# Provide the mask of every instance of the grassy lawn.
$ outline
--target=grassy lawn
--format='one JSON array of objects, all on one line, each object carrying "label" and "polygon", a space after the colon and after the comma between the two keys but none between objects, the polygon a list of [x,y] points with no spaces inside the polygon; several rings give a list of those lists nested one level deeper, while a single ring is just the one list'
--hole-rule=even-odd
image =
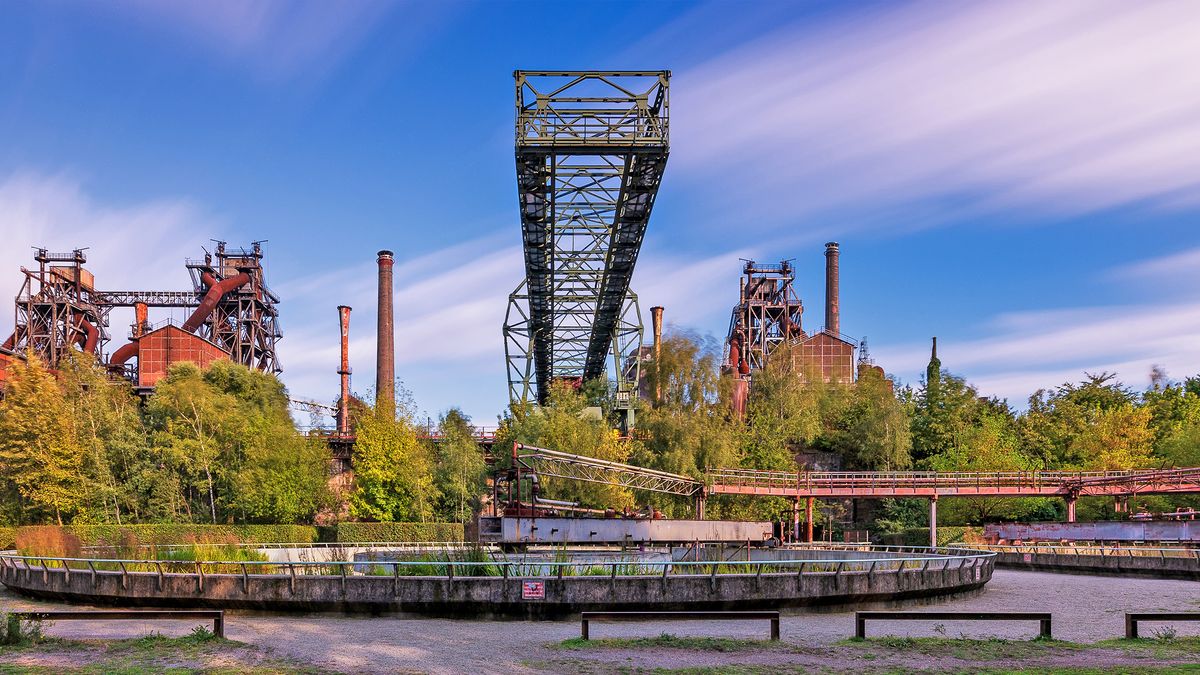
[{"label": "grassy lawn", "polygon": [[155,632],[138,638],[115,640],[69,640],[32,635],[15,644],[0,646],[0,674],[19,673],[49,674],[60,673],[140,675],[154,673],[250,673],[258,675],[281,673],[310,673],[325,672],[300,663],[266,656],[256,648],[239,642],[218,638],[204,627],[198,627],[192,634],[181,637],[166,637]]}]

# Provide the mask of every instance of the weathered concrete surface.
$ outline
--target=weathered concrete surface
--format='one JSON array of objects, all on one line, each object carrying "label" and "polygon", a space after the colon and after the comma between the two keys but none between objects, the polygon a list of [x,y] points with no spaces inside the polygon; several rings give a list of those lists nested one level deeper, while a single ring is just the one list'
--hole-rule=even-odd
[{"label": "weathered concrete surface", "polygon": [[994,543],[1004,540],[1009,542],[1020,541],[1108,541],[1153,542],[1200,542],[1200,521],[1098,521],[1069,523],[1063,522],[986,524],[984,534],[985,540]]},{"label": "weathered concrete surface", "polygon": [[1004,568],[1082,574],[1121,576],[1133,575],[1175,579],[1200,580],[1200,557],[1166,556],[1150,555],[1139,553],[1130,557],[1127,550],[1113,549],[1115,554],[1103,555],[1072,554],[1063,552],[1056,553],[1018,552],[999,552],[995,560],[997,565]]},{"label": "weathered concrete surface", "polygon": [[410,612],[441,616],[547,618],[591,610],[636,609],[749,609],[878,601],[961,592],[981,588],[992,576],[994,558],[975,558],[956,568],[960,560],[952,560],[946,569],[864,572],[824,572],[748,574],[538,578],[544,585],[544,599],[523,599],[523,578],[480,577],[454,578],[371,576],[205,575],[107,571],[90,572],[0,567],[0,582],[14,591],[33,597],[89,603],[146,606],[246,608],[278,610],[320,610],[382,612]]}]

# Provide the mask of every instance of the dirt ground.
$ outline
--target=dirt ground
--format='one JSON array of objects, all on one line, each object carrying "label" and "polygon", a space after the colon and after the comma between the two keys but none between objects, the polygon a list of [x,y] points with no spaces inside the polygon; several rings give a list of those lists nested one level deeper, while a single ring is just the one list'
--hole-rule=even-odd
[{"label": "dirt ground", "polygon": [[[226,635],[233,643],[206,644],[204,653],[175,661],[172,665],[188,670],[362,672],[477,673],[594,673],[686,670],[690,672],[849,672],[894,671],[967,672],[1020,669],[1045,670],[1097,669],[1124,672],[1166,668],[1200,670],[1200,639],[1150,640],[1135,644],[1102,642],[1122,636],[1125,611],[1200,611],[1200,582],[1087,576],[998,570],[985,590],[967,596],[903,604],[933,610],[1052,611],[1056,642],[1029,642],[1037,631],[1036,623],[910,622],[868,625],[868,642],[846,642],[853,633],[853,609],[791,612],[782,620],[782,643],[761,642],[768,630],[764,622],[684,622],[673,624],[598,624],[591,629],[596,644],[578,645],[579,621],[523,622],[453,620],[400,616],[373,617],[326,614],[293,615],[229,612]],[[50,673],[97,663],[95,651],[104,649],[103,641],[0,651],[0,670],[42,665]],[[194,626],[178,623],[113,622],[63,622],[46,628],[47,635],[70,640],[137,639],[153,629],[167,636],[185,636]],[[1143,635],[1174,632],[1177,638],[1200,635],[1200,622],[1169,626],[1145,625]],[[52,606],[0,592],[0,611]],[[638,638],[653,638],[665,632],[682,639],[629,641]]]}]

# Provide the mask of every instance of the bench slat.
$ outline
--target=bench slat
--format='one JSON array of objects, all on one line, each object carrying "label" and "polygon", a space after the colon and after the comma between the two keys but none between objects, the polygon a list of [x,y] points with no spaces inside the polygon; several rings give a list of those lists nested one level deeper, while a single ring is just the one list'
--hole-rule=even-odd
[{"label": "bench slat", "polygon": [[780,640],[780,613],[776,611],[628,611],[626,612],[581,612],[581,637],[585,640],[589,639],[589,622],[594,621],[640,621],[660,619],[665,620],[770,620],[770,640]]},{"label": "bench slat", "polygon": [[36,611],[14,612],[10,614],[27,620],[135,620],[158,619],[207,619],[213,621],[215,636],[224,638],[224,610],[95,610],[93,611]]}]

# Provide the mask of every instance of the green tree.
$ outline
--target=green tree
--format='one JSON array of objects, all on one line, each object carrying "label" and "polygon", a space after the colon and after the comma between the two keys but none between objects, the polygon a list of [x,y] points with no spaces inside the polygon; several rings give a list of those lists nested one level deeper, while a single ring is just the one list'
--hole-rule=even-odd
[{"label": "green tree", "polygon": [[434,485],[440,497],[436,511],[439,520],[467,522],[479,507],[481,495],[485,487],[488,469],[470,423],[470,419],[457,409],[452,409],[440,418],[438,429],[439,440],[433,447],[435,458]]},{"label": "green tree", "polygon": [[358,417],[356,431],[357,438],[352,455],[355,474],[349,499],[350,515],[362,519],[387,522],[426,522],[431,520],[438,497],[433,480],[433,460],[429,448],[418,439],[410,414],[405,406],[398,408],[386,404]]}]

